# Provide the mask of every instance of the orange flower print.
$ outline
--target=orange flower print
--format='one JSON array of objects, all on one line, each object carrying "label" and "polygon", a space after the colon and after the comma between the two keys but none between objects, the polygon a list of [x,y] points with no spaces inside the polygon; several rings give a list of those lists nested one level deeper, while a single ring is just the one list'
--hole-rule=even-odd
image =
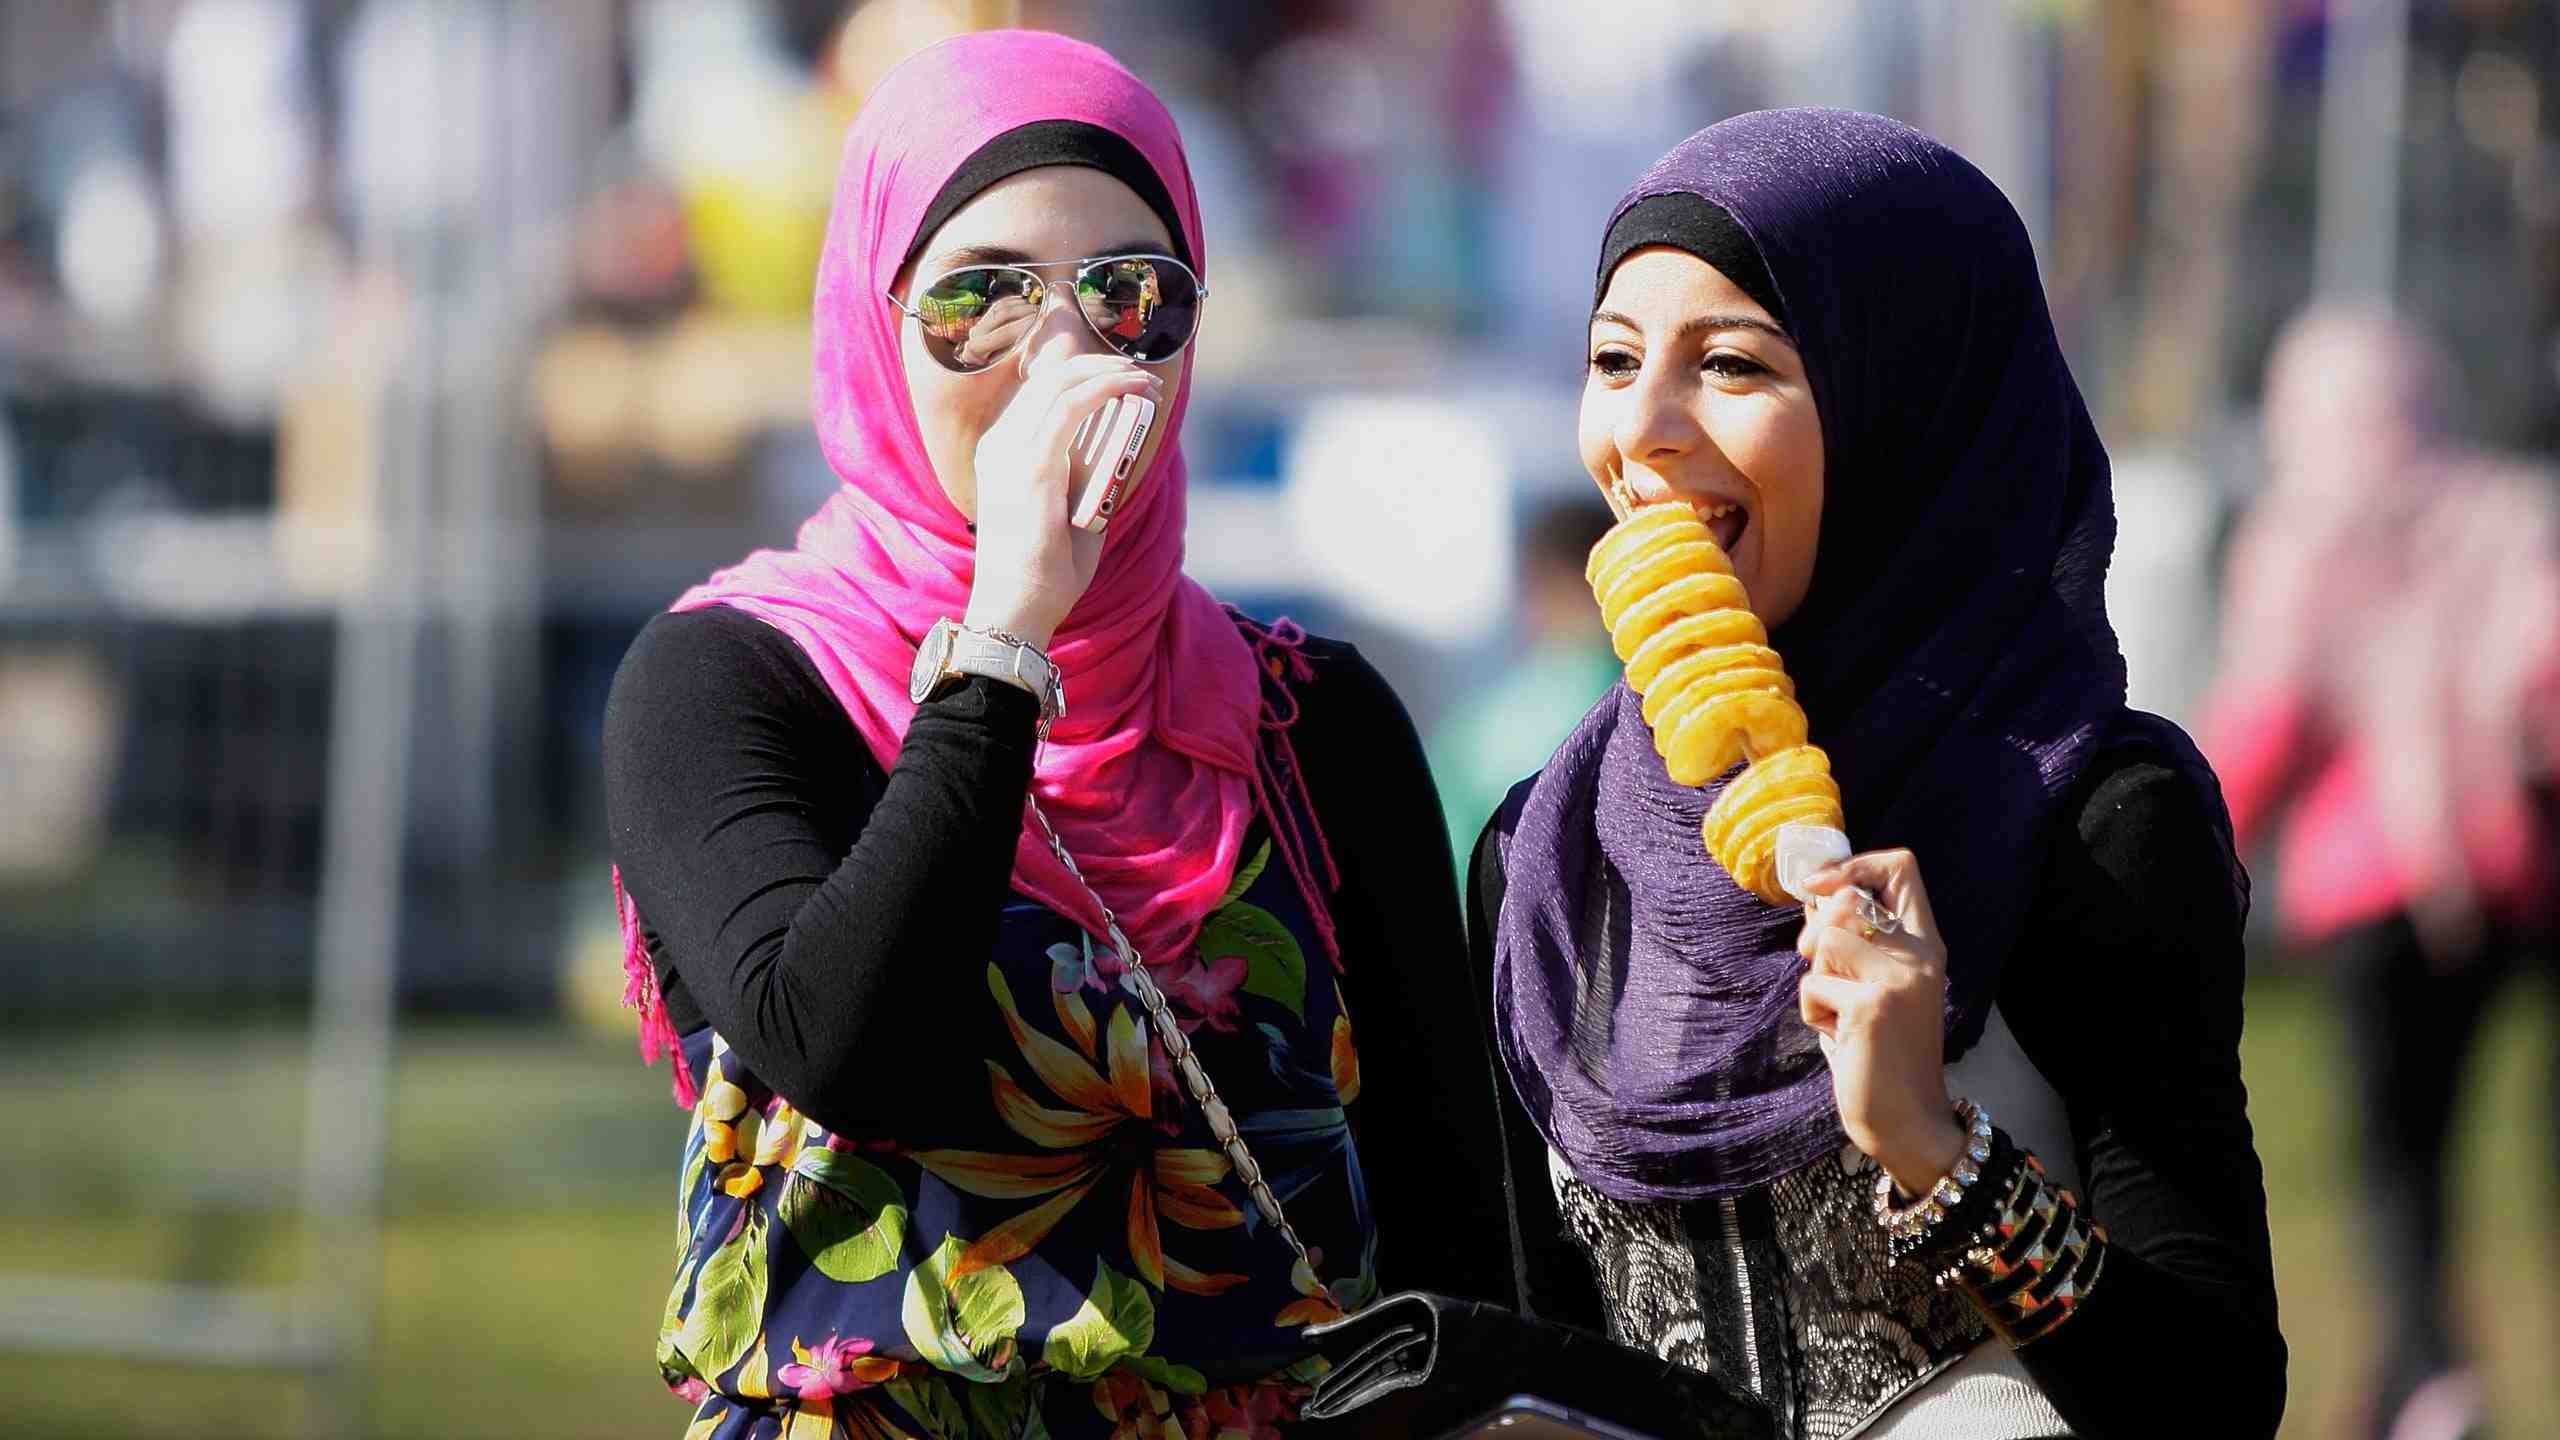
[{"label": "orange flower print", "polygon": [[1357,1101],[1361,1088],[1361,1074],[1351,1024],[1337,984],[1336,988],[1337,1008],[1331,1036],[1330,1061],[1331,1076],[1340,1104],[1347,1106]]},{"label": "orange flower print", "polygon": [[1153,1124],[1154,1098],[1147,1038],[1130,1008],[1118,1007],[1099,1031],[1080,992],[1054,993],[1052,999],[1073,1047],[1027,1026],[999,969],[989,966],[990,989],[1029,1070],[1062,1106],[1044,1105],[999,1062],[987,1062],[994,1106],[1011,1131],[1046,1153],[1002,1154],[949,1150],[916,1152],[914,1159],[953,1187],[981,1197],[1040,1201],[972,1242],[953,1268],[960,1275],[1025,1256],[1091,1194],[1117,1202],[1125,1194],[1127,1244],[1136,1273],[1152,1287],[1212,1296],[1246,1280],[1244,1275],[1203,1273],[1167,1256],[1160,1236],[1162,1220],[1199,1231],[1241,1226],[1243,1212],[1213,1188],[1229,1172],[1226,1157],[1214,1150],[1170,1146]]},{"label": "orange flower print", "polygon": [[741,1087],[722,1076],[725,1047],[714,1055],[696,1111],[704,1136],[704,1159],[720,1168],[713,1182],[722,1193],[743,1200],[762,1189],[765,1168],[789,1167],[804,1144],[824,1136],[786,1101],[776,1097],[759,1110]]},{"label": "orange flower print", "polygon": [[1194,1427],[1205,1432],[1208,1440],[1281,1440],[1285,1423],[1297,1420],[1302,1387],[1265,1381],[1258,1384],[1220,1387],[1191,1402],[1199,1410],[1201,1423]]},{"label": "orange flower print", "polygon": [[1092,1389],[1094,1404],[1103,1417],[1113,1423],[1109,1440],[1200,1440],[1185,1426],[1183,1417],[1177,1414],[1170,1394],[1136,1374],[1115,1370],[1096,1381]]},{"label": "orange flower print", "polygon": [[1302,1298],[1291,1303],[1279,1312],[1273,1322],[1275,1327],[1301,1326],[1343,1318],[1347,1311],[1318,1279],[1310,1262],[1322,1263],[1322,1250],[1311,1250],[1309,1258],[1296,1261],[1292,1269],[1292,1282]]}]

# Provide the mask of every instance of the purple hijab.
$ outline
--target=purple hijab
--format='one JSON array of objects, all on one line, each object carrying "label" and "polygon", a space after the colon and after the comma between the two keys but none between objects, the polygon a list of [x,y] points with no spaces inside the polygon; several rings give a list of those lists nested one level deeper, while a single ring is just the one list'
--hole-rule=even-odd
[{"label": "purple hijab", "polygon": [[[1725,209],[1758,246],[1810,375],[1826,449],[1826,490],[1815,574],[1803,607],[1774,636],[1840,784],[1859,849],[1907,847],[1918,855],[1950,954],[1949,1057],[1977,1041],[2039,883],[2049,821],[2100,748],[2145,737],[2217,795],[2201,761],[2176,727],[2125,709],[2125,666],[2104,607],[2103,585],[2116,532],[2108,463],[2057,343],[2024,227],[1999,189],[1962,157],[1899,121],[1838,110],[1794,109],[1740,115],[1691,136],[1639,179],[1610,218],[1655,195],[1686,191]],[[1703,850],[1698,826],[1715,793],[1673,784],[1623,683],[1561,745],[1510,822],[1494,972],[1497,1038],[1532,1122],[1584,1181],[1632,1203],[1695,1199],[1754,1189],[1843,1145],[1828,1069],[1797,1008],[1799,914],[1744,893]]]}]

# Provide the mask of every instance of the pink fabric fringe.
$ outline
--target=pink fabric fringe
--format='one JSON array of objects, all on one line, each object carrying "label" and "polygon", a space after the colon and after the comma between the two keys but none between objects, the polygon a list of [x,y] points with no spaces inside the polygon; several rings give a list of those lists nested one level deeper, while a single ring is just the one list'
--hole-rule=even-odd
[{"label": "pink fabric fringe", "polygon": [[[1300,716],[1298,702],[1291,685],[1311,682],[1315,672],[1303,652],[1306,632],[1284,616],[1265,626],[1230,609],[1262,669],[1276,684],[1265,692],[1260,723],[1271,743],[1259,748],[1253,781],[1256,804],[1268,821],[1273,842],[1308,908],[1317,934],[1336,973],[1341,973],[1342,959],[1327,897],[1340,886],[1340,876],[1288,734]],[[1324,885],[1319,887],[1301,834],[1275,802],[1284,787],[1294,789],[1307,829],[1313,833],[1316,855],[1323,868]]]},{"label": "pink fabric fringe", "polygon": [[672,1093],[675,1104],[688,1110],[696,1104],[699,1095],[681,1050],[680,1042],[668,1018],[654,972],[641,937],[638,915],[615,866],[610,874],[623,945],[623,964],[626,980],[622,1003],[637,1013],[640,1050],[645,1064],[654,1064],[662,1054],[671,1058],[673,1074]]}]

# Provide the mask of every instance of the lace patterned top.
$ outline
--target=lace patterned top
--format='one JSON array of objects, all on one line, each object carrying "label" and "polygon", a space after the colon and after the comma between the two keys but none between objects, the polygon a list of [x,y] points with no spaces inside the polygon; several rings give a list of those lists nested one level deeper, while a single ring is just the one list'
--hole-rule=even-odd
[{"label": "lace patterned top", "polygon": [[[1840,1153],[1729,1202],[1630,1206],[1597,1194],[1557,1164],[1509,1086],[1503,1107],[1514,1292],[1521,1307],[1699,1367],[1768,1400],[1793,1435],[1868,1440],[2006,1440],[2080,1433],[2188,1434],[2199,1394],[2213,1396],[2215,1433],[2272,1436],[2284,1412],[2286,1351],[2277,1320],[2263,1190],[2239,1069],[2243,919],[2210,825],[2219,802],[2136,744],[2110,748],[2056,828],[2044,876],[2020,888],[2037,954],[2008,968],[1984,1040],[1950,1069],[1950,1092],[1976,1099],[2107,1227],[2111,1244],[2105,1287],[2073,1326],[2019,1350],[1986,1337],[1961,1296],[1940,1295],[1914,1267],[1888,1264],[1869,1207],[1873,1172],[1855,1152]],[[1530,782],[1523,782],[1480,837],[1471,869],[1473,951],[1479,984],[1490,987],[1493,961],[1486,929],[1505,898],[1503,845]]]},{"label": "lace patterned top", "polygon": [[[1870,1433],[1938,1433],[1937,1421],[1974,1440],[2072,1433],[1960,1294],[1936,1287],[1925,1259],[1894,1261],[1871,1209],[1877,1167],[1853,1146],[1743,1197],[1678,1205],[1641,1205],[1613,1200],[1581,1182],[1551,1150],[1547,1162],[1556,1205],[1571,1243],[1589,1260],[1612,1338],[1728,1380],[1762,1399],[1804,1440],[1839,1440]],[[2028,1147],[2056,1157],[2050,1169],[2065,1186],[2078,1184],[2060,1101],[2036,1074],[1996,1011],[1982,1043],[1950,1072],[1950,1088],[1981,1100]],[[1973,1360],[1960,1398],[1935,1381]]]}]

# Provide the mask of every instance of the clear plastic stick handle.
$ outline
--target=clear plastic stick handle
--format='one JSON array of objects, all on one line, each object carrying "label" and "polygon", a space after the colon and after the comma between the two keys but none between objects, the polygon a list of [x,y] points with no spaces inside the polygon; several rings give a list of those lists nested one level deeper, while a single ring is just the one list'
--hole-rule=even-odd
[{"label": "clear plastic stick handle", "polygon": [[[1847,836],[1835,828],[1791,821],[1778,827],[1775,849],[1776,878],[1781,889],[1803,903],[1814,904],[1818,900],[1806,883],[1813,873],[1851,857],[1852,851]],[[1879,934],[1900,933],[1900,920],[1873,895],[1861,887],[1851,886],[1849,891],[1856,899],[1861,920]]]}]

